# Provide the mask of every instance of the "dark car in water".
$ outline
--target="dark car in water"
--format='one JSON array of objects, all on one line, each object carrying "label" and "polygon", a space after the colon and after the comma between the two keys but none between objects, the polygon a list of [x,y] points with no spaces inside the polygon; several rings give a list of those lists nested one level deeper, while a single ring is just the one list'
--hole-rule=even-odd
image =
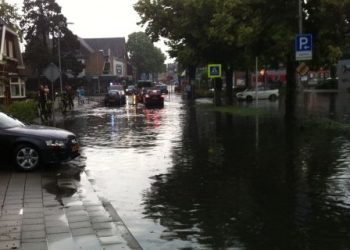
[{"label": "dark car in water", "polygon": [[79,150],[79,144],[77,140],[76,135],[69,131],[57,128],[37,125],[27,125],[16,119],[11,117],[4,113],[0,112],[0,151],[4,161],[12,161],[19,170],[29,171],[34,169],[41,165],[55,163],[59,163],[71,160],[80,155]]},{"label": "dark car in water", "polygon": [[126,103],[126,97],[124,89],[122,85],[111,85],[113,86],[109,86],[108,89],[106,96],[105,94],[104,102],[105,106],[118,106],[125,105]]},{"label": "dark car in water", "polygon": [[134,85],[129,85],[126,89],[126,95],[131,95],[136,94],[137,90],[136,91],[136,86]]},{"label": "dark car in water", "polygon": [[155,87],[160,90],[161,93],[164,94],[168,94],[168,92],[167,85],[163,84],[157,84]]},{"label": "dark car in water", "polygon": [[143,102],[146,108],[147,107],[164,107],[164,98],[160,90],[156,88],[150,88],[152,89],[148,89],[147,93],[144,94],[143,98]]}]

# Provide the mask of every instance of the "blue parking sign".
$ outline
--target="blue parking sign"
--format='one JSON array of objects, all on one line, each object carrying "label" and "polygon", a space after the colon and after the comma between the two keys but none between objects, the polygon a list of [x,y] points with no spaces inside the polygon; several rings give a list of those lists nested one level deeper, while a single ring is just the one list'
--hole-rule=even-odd
[{"label": "blue parking sign", "polygon": [[311,60],[312,58],[312,46],[313,42],[312,38],[312,34],[298,34],[300,35],[296,35],[295,42],[295,46],[296,60],[298,61]]}]

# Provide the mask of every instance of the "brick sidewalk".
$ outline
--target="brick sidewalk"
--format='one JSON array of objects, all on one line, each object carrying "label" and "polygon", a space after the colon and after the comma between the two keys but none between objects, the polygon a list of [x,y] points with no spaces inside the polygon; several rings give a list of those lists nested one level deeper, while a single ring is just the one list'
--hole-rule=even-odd
[{"label": "brick sidewalk", "polygon": [[46,249],[53,250],[89,249],[93,250],[100,249],[142,249],[130,233],[115,211],[109,203],[104,204],[97,195],[84,172],[78,172],[74,174],[67,174],[44,170],[32,173],[0,172],[0,201],[1,205],[0,218],[0,249],[42,250]]}]

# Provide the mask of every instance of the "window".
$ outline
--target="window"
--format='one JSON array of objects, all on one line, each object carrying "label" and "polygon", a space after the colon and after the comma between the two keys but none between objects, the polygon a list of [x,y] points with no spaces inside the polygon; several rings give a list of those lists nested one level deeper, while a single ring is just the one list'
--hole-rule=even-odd
[{"label": "window", "polygon": [[14,58],[13,42],[12,41],[8,41],[8,55],[10,58]]},{"label": "window", "polygon": [[10,77],[10,82],[11,96],[12,98],[25,97],[25,83],[20,78],[16,77],[12,77],[11,79]]}]

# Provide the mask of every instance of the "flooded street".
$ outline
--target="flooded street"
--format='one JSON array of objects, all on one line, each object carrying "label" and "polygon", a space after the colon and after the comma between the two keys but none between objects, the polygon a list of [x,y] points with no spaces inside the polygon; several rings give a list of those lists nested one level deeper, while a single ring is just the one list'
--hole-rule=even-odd
[{"label": "flooded street", "polygon": [[[119,108],[97,107],[78,114],[60,125],[76,133],[81,140],[85,169],[88,176],[101,196],[110,200],[127,226],[144,249],[350,249],[350,137],[347,133],[299,126],[287,126],[279,117],[240,117],[208,110],[205,105],[190,105],[178,95],[172,94],[167,97],[164,109],[146,109],[129,105]],[[261,106],[277,111],[280,103],[260,102]]]}]

